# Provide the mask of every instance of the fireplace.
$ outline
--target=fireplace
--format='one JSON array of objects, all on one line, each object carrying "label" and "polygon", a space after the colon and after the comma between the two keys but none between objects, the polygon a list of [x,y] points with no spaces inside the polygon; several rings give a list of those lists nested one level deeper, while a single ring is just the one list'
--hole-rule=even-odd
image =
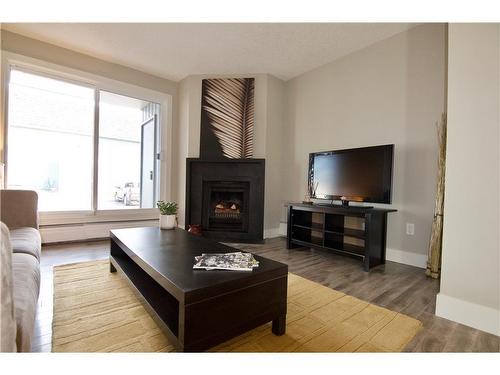
[{"label": "fireplace", "polygon": [[263,238],[264,182],[264,159],[227,159],[216,161],[209,161],[188,158],[187,162],[186,227],[192,224],[201,224],[204,236],[224,241],[261,242]]},{"label": "fireplace", "polygon": [[204,196],[203,201],[202,224],[204,230],[208,230],[242,232],[248,231],[248,219],[249,209],[248,205],[249,185],[249,181],[205,181],[203,187],[203,192]]}]

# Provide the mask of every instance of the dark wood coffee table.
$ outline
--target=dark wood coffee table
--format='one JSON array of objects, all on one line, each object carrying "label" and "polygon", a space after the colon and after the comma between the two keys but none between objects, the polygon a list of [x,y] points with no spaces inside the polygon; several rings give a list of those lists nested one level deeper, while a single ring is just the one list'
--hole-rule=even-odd
[{"label": "dark wood coffee table", "polygon": [[194,257],[203,253],[223,253],[239,251],[228,246],[189,233],[180,229],[164,230],[154,227],[111,230],[110,271],[115,273],[118,269],[131,284],[148,311],[179,351],[202,351],[268,322],[272,321],[272,332],[277,335],[285,334],[287,300],[287,283],[288,265],[258,256],[259,266],[252,271],[193,270]]}]

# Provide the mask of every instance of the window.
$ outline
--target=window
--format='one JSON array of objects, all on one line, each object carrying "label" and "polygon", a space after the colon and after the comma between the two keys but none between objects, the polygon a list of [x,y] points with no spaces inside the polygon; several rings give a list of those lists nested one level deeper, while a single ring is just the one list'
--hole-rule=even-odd
[{"label": "window", "polygon": [[31,74],[16,70],[12,70],[10,76],[9,95],[7,159],[8,173],[8,189],[29,189],[37,191],[39,195],[39,210],[44,211],[77,210],[90,210],[92,206],[92,177],[94,110],[94,89]]},{"label": "window", "polygon": [[39,211],[75,211],[153,208],[157,199],[159,166],[158,157],[160,146],[158,134],[160,105],[155,103],[109,92],[85,85],[48,77],[16,69],[11,69],[9,87],[7,162],[7,187],[13,189],[30,189],[39,192]]}]

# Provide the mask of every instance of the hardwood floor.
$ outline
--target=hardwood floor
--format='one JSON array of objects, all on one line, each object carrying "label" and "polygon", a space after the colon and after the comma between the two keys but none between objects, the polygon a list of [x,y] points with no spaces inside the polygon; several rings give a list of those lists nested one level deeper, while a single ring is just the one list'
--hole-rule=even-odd
[{"label": "hardwood floor", "polygon": [[[303,249],[286,250],[284,238],[267,240],[263,245],[230,244],[234,246],[288,264],[290,272],[374,304],[409,315],[423,322],[424,328],[404,349],[409,352],[500,352],[500,338],[496,336],[435,316],[435,298],[439,288],[439,281],[427,278],[422,269],[392,262],[374,268],[368,273],[363,271],[359,260],[315,250]],[[53,285],[52,272],[53,266],[107,258],[109,254],[109,241],[43,246],[41,262],[42,281],[32,350],[39,352],[50,352],[52,339],[52,317]]]}]

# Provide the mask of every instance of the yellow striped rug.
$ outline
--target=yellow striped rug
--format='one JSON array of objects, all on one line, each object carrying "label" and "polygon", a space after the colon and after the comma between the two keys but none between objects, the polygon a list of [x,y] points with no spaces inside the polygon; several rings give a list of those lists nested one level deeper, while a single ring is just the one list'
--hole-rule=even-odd
[{"label": "yellow striped rug", "polygon": [[[287,325],[285,336],[276,336],[271,333],[270,323],[257,328],[212,349],[221,352],[400,352],[422,327],[422,323],[415,319],[368,303],[293,274],[289,274]],[[102,260],[54,267],[54,306],[52,352],[167,352],[175,350],[141,304],[127,282],[117,273],[110,274],[108,260]]]}]

